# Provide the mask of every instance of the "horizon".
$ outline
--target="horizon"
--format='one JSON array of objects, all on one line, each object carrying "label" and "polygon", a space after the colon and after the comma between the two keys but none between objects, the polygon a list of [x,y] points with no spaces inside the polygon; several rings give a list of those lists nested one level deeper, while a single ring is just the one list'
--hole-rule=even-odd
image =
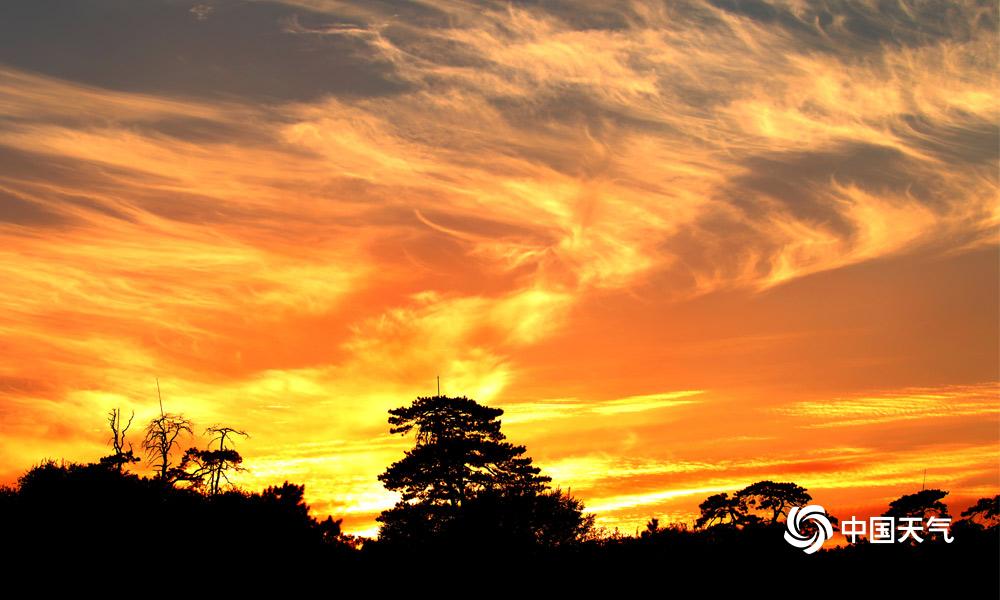
[{"label": "horizon", "polygon": [[142,426],[163,408],[194,420],[197,432],[219,423],[250,434],[236,443],[249,469],[234,481],[252,490],[289,481],[303,485],[314,514],[342,518],[345,532],[374,534],[375,517],[397,500],[376,478],[413,440],[388,433],[387,411],[426,395],[465,396],[503,410],[503,431],[559,487],[579,498],[602,526],[629,534],[650,520],[693,523],[704,497],[766,479],[798,483],[835,516],[881,514],[891,499],[925,488],[946,490],[951,514],[1000,491],[1000,144],[996,4],[733,2],[525,2],[181,1],[49,3],[15,0],[0,6],[0,474],[4,485],[41,460],[90,461],[107,453],[107,411],[136,412],[129,438],[137,448]]}]

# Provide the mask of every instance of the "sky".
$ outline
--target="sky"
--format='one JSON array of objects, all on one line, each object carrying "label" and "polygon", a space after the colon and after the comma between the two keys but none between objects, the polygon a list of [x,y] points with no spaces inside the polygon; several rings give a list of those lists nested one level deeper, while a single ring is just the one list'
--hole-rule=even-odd
[{"label": "sky", "polygon": [[727,0],[611,3],[594,0],[513,2],[8,0],[0,4],[0,482],[10,483],[41,459],[89,461],[108,453],[107,411],[136,414],[129,438],[138,447],[142,426],[158,412],[157,379],[166,411],[186,414],[199,432],[216,423],[245,429],[251,437],[237,444],[248,468],[236,480],[251,490],[288,480],[303,484],[315,513],[343,518],[346,531],[372,535],[377,514],[397,500],[375,478],[414,441],[388,434],[387,411],[437,391],[503,408],[503,429],[557,485],[582,500],[603,528],[631,533],[650,519],[692,523],[705,496],[765,479],[797,482],[835,516],[879,514],[892,499],[925,486],[946,489],[953,513],[1000,488],[1000,205],[998,201],[998,10],[996,2]]}]

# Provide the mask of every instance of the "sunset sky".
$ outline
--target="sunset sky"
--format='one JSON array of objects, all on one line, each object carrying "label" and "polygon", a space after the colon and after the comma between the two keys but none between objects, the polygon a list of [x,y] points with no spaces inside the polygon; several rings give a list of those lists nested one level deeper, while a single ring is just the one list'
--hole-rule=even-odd
[{"label": "sunset sky", "polygon": [[156,378],[167,410],[191,417],[199,431],[219,423],[248,430],[240,484],[252,489],[288,480],[303,484],[316,514],[343,517],[346,530],[373,535],[376,515],[397,500],[375,478],[413,442],[388,435],[387,410],[440,390],[504,408],[503,428],[562,489],[571,488],[604,527],[632,533],[649,519],[692,522],[704,497],[766,479],[797,482],[834,515],[881,513],[891,499],[927,487],[945,488],[954,514],[978,497],[1000,493],[1000,215],[997,3],[800,1],[608,2],[600,0],[501,2],[7,0],[0,4],[0,484],[45,458],[90,461],[108,453],[105,414],[114,407],[137,415],[130,440],[157,411]]}]

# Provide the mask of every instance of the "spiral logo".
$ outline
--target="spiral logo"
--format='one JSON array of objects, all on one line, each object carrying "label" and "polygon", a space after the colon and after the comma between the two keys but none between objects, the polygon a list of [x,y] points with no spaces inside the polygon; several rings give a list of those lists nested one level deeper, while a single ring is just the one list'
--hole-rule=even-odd
[{"label": "spiral logo", "polygon": [[[833,528],[824,508],[819,505],[808,505],[804,507],[791,507],[786,523],[787,530],[784,535],[785,540],[794,547],[802,549],[807,554],[812,554],[821,548],[825,541],[831,538],[833,534]],[[816,525],[812,529],[811,536],[803,532],[802,527],[808,521],[812,521]]]}]

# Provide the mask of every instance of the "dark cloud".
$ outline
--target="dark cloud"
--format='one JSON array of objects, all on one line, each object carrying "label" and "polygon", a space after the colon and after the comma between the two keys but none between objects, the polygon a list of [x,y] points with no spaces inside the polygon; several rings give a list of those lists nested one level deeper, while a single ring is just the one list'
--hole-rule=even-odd
[{"label": "dark cloud", "polygon": [[[279,232],[286,230],[290,221],[310,219],[307,215],[297,217],[282,210],[242,204],[220,202],[214,197],[176,189],[176,182],[149,173],[103,165],[84,160],[25,152],[15,152],[0,145],[0,159],[17,177],[5,177],[0,173],[0,185],[44,198],[44,204],[28,201],[0,190],[0,222],[33,227],[57,227],[83,224],[82,217],[88,213],[133,222],[137,210],[165,219],[192,224],[256,224],[256,229],[271,228]],[[72,182],[71,186],[60,185],[60,189],[79,189],[108,200],[99,202],[95,197],[50,189],[39,183],[58,173],[60,183]]]},{"label": "dark cloud", "polygon": [[492,64],[484,58],[479,50],[468,44],[434,35],[434,30],[428,30],[416,28],[412,24],[390,23],[380,33],[397,48],[406,53],[412,59],[421,60],[436,64],[446,64],[453,67],[485,67]]},{"label": "dark cloud", "polygon": [[262,132],[261,128],[247,127],[246,123],[182,116],[156,119],[146,119],[136,122],[123,124],[130,130],[152,136],[165,136],[193,143],[266,143],[275,141],[269,133]]},{"label": "dark cloud", "polygon": [[22,199],[5,191],[0,188],[0,223],[5,223],[33,227],[45,227],[63,225],[68,221],[65,217],[41,204]]},{"label": "dark cloud", "polygon": [[48,391],[54,388],[52,383],[46,380],[23,377],[4,376],[0,376],[0,394],[10,393],[19,394],[40,394]]},{"label": "dark cloud", "polygon": [[707,0],[710,4],[723,10],[767,25],[781,28],[804,45],[817,50],[834,51],[840,53],[880,49],[883,45],[898,46],[918,46],[946,41],[968,41],[979,31],[996,31],[997,6],[995,2],[979,2],[974,5],[937,0],[930,0],[904,4],[896,1],[880,0],[874,3],[845,0],[831,0],[808,3],[800,13],[794,12],[789,6],[760,0]]},{"label": "dark cloud", "polygon": [[991,173],[996,173],[995,167],[1000,157],[1000,125],[973,115],[958,116],[951,122],[936,122],[922,115],[903,115],[899,124],[895,127],[893,132],[912,146],[923,150],[947,162],[958,164],[972,164],[990,167]]},{"label": "dark cloud", "polygon": [[771,270],[770,257],[780,251],[780,245],[763,237],[750,219],[740,219],[729,213],[709,212],[690,226],[678,230],[658,245],[658,251],[678,257],[677,264],[650,278],[650,285],[667,289],[696,289],[698,274],[713,273],[725,279],[739,277],[744,265],[751,260],[753,273],[759,276],[766,276]]},{"label": "dark cloud", "polygon": [[49,181],[57,181],[61,190],[78,189],[106,195],[120,192],[125,195],[122,180],[135,173],[127,170],[64,157],[16,150],[0,145],[0,162],[4,167],[0,174],[0,185],[16,191],[20,190],[26,195],[42,198],[45,204],[28,201],[0,190],[0,221],[20,225],[44,227],[55,227],[71,225],[80,220],[71,213],[81,208],[99,215],[130,221],[134,218],[128,212],[81,194],[56,191],[43,184]]},{"label": "dark cloud", "polygon": [[[135,2],[128,0],[106,0],[83,2],[72,0],[14,0],[0,4],[0,62],[17,68],[112,89],[191,96],[231,96],[263,101],[306,100],[329,94],[371,96],[395,93],[406,88],[389,63],[380,59],[363,36],[302,33],[326,29],[333,17],[273,2],[244,2],[232,0],[204,3],[212,10],[191,13],[197,3],[166,0]],[[338,18],[336,24],[362,25]]]},{"label": "dark cloud", "polygon": [[640,17],[627,4],[610,2],[581,0],[522,0],[511,3],[515,6],[540,9],[558,18],[572,28],[582,30],[592,29],[603,30],[625,30],[631,27]]},{"label": "dark cloud", "polygon": [[[771,240],[760,228],[772,216],[787,217],[826,231],[846,241],[855,239],[858,227],[831,190],[831,184],[854,187],[878,197],[903,198],[944,215],[955,208],[955,193],[951,183],[941,181],[940,167],[893,148],[860,142],[844,142],[832,148],[798,152],[773,152],[756,155],[741,161],[747,173],[731,178],[719,194],[726,209],[705,212],[691,227],[677,232],[661,244],[662,251],[682,257],[671,276],[688,285],[685,274],[712,272],[737,276],[748,260],[753,261],[753,273],[765,276],[771,269],[771,259],[782,251],[782,240]],[[965,125],[934,123],[926,119],[914,117],[906,120],[902,126],[914,147],[950,162],[954,170],[967,170],[997,164],[997,127],[969,122]],[[979,233],[964,233],[949,243],[972,242]]]},{"label": "dark cloud", "polygon": [[859,441],[867,446],[888,452],[920,449],[933,450],[938,444],[947,444],[957,439],[970,446],[984,445],[997,442],[996,415],[983,414],[974,416],[944,417],[887,423],[883,423],[866,431],[859,435]]},{"label": "dark cloud", "polygon": [[[510,4],[547,13],[575,30],[627,30],[645,22],[651,13],[669,15],[670,21],[679,27],[707,30],[728,27],[717,15],[720,10],[782,31],[804,48],[841,54],[881,50],[881,46],[919,46],[947,40],[967,41],[978,33],[997,31],[998,3],[987,0],[959,3],[942,0],[925,0],[903,3],[892,0],[823,0],[794,7],[786,3],[763,0],[697,0],[678,2],[670,0],[633,5],[583,0],[519,0]],[[490,3],[501,10],[507,3]]]},{"label": "dark cloud", "polygon": [[[250,127],[245,120],[234,119],[218,119],[176,115],[165,116],[150,114],[128,116],[119,115],[112,118],[105,116],[100,120],[95,120],[92,114],[67,114],[57,115],[46,114],[38,116],[0,117],[0,132],[30,128],[35,125],[61,127],[71,130],[83,130],[102,127],[111,127],[152,138],[171,138],[193,143],[212,143],[269,144],[277,142],[272,131],[261,127]],[[261,115],[265,114],[279,125],[282,117],[261,111]]]},{"label": "dark cloud", "polygon": [[804,222],[821,223],[843,235],[850,235],[853,227],[842,217],[841,208],[830,199],[830,184],[850,185],[873,193],[890,192],[897,195],[905,194],[930,206],[942,208],[949,198],[944,197],[935,181],[935,175],[918,160],[894,148],[852,141],[827,150],[767,154],[746,159],[743,164],[748,170],[747,174],[733,178],[728,193],[733,204],[755,220],[774,210],[774,205],[760,201],[762,197],[778,202],[782,212]]}]

